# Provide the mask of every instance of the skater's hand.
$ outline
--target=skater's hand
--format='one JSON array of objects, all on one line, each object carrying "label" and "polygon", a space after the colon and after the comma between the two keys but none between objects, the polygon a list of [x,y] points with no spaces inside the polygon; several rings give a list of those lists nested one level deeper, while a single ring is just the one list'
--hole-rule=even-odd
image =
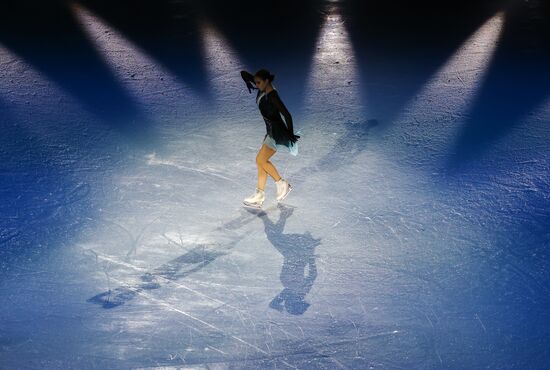
[{"label": "skater's hand", "polygon": [[289,140],[293,143],[294,143],[301,137],[298,135],[293,134],[295,133],[290,132],[289,133]]},{"label": "skater's hand", "polygon": [[281,213],[281,217],[287,218],[291,216],[293,213],[295,208],[287,206],[280,203],[278,205],[278,209],[279,208]]},{"label": "skater's hand", "polygon": [[246,81],[246,85],[248,89],[249,93],[252,93],[252,90],[257,89],[257,88],[254,84],[249,81]]},{"label": "skater's hand", "polygon": [[254,83],[254,76],[246,71],[242,70],[244,71],[241,71],[241,76],[245,82],[247,87],[249,91],[249,93],[252,93],[252,90],[257,89],[257,88]]}]

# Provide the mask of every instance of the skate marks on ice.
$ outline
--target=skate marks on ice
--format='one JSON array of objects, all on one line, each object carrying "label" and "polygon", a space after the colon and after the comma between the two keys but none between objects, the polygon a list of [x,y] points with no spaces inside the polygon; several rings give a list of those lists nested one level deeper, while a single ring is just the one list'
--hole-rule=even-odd
[{"label": "skate marks on ice", "polygon": [[[137,282],[127,283],[122,282],[120,286],[100,293],[88,299],[88,302],[98,304],[107,309],[118,307],[135,298],[143,292],[158,289],[165,285],[187,290],[197,295],[204,295],[178,282],[207,266],[221,256],[227,255],[247,234],[239,235],[235,231],[258,218],[263,221],[267,237],[271,244],[284,256],[284,262],[281,273],[281,281],[285,288],[278,297],[279,307],[284,301],[288,313],[305,311],[310,304],[304,303],[304,298],[311,288],[316,277],[316,269],[314,257],[314,250],[320,243],[320,239],[313,238],[310,233],[300,234],[283,234],[284,225],[293,212],[293,208],[278,203],[263,210],[247,209],[242,211],[240,216],[225,223],[212,231],[217,232],[234,233],[227,244],[212,243],[208,244],[199,244],[181,255],[152,270],[138,266],[128,261],[131,254],[127,254],[125,260],[90,249],[86,250],[89,255],[93,256],[98,264],[100,262],[115,265],[120,268],[132,270],[141,273]],[[280,209],[280,216],[278,222],[274,223],[267,217],[267,213],[276,209]],[[163,237],[170,243],[179,245],[179,242],[164,233]],[[109,280],[114,280],[105,269],[103,270]]]},{"label": "skate marks on ice", "polygon": [[88,299],[88,302],[100,304],[104,308],[113,308],[121,305],[131,300],[142,291],[157,289],[161,287],[161,283],[169,284],[200,270],[212,262],[218,257],[227,254],[210,247],[214,247],[217,245],[199,245],[184,254],[156,268],[150,272],[144,269],[129,263],[119,261],[114,257],[97,253],[95,254],[97,259],[139,271],[144,271],[140,278],[140,282],[126,286],[121,286],[116,288],[112,291],[106,291]]},{"label": "skate marks on ice", "polygon": [[[238,332],[228,332],[224,322],[213,322],[199,313],[188,310],[176,302],[164,298],[160,295],[151,293],[160,288],[183,290],[203,301],[209,301],[229,315],[246,319],[251,314],[246,309],[237,307],[212,297],[203,289],[185,285],[183,279],[216,261],[218,257],[226,255],[243,239],[250,234],[246,231],[242,231],[242,227],[258,219],[262,221],[268,241],[284,256],[284,262],[281,269],[280,278],[284,289],[270,301],[268,295],[265,304],[281,312],[285,311],[293,315],[300,315],[306,312],[309,306],[305,299],[312,287],[317,275],[314,252],[316,247],[320,244],[320,239],[313,238],[310,233],[284,234],[284,228],[287,220],[294,212],[293,207],[279,204],[260,210],[241,210],[239,216],[213,229],[209,234],[213,236],[217,232],[221,232],[221,238],[230,238],[229,242],[203,243],[194,247],[184,254],[169,261],[154,269],[140,267],[119,257],[99,253],[91,249],[85,251],[88,257],[93,255],[99,264],[112,264],[120,268],[138,272],[137,281],[128,283],[128,278],[120,277],[110,277],[111,281],[120,284],[117,288],[101,293],[89,299],[88,302],[97,304],[106,309],[115,308],[135,298],[140,298],[187,317],[193,324],[190,329],[199,330],[201,335],[217,337],[222,333],[224,338],[232,339],[253,349],[263,356],[258,360],[265,361],[276,361],[292,367],[285,359],[273,354],[271,349],[266,350]],[[166,235],[170,243],[180,244],[177,237]],[[277,222],[271,220],[278,215]],[[259,327],[265,324],[256,323]],[[205,287],[211,287],[209,282]]]},{"label": "skate marks on ice", "polygon": [[[93,257],[97,263],[101,262],[136,271],[142,272],[138,282],[131,284],[125,284],[112,290],[108,290],[88,299],[88,302],[99,304],[104,308],[114,308],[134,299],[141,291],[161,288],[161,283],[168,284],[175,284],[179,280],[199,271],[221,256],[225,255],[241,240],[247,235],[231,235],[231,241],[227,245],[215,244],[199,244],[185,253],[150,271],[127,261],[132,253],[127,254],[125,260],[90,249],[84,251]],[[243,211],[240,216],[225,223],[212,231],[212,233],[219,232],[233,233],[256,218]],[[179,241],[174,240],[165,233],[163,236],[169,244],[174,244],[183,247]],[[109,283],[110,277],[107,271],[103,269]]]}]

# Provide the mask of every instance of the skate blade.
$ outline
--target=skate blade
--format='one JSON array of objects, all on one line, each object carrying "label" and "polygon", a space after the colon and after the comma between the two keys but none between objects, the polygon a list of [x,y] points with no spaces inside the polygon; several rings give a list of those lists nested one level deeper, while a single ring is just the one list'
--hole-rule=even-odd
[{"label": "skate blade", "polygon": [[244,202],[243,203],[243,204],[245,207],[257,209],[261,209],[262,205],[255,204]]},{"label": "skate blade", "polygon": [[287,193],[280,199],[276,201],[278,202],[282,202],[288,195],[292,190],[292,187],[289,183],[289,187]]}]

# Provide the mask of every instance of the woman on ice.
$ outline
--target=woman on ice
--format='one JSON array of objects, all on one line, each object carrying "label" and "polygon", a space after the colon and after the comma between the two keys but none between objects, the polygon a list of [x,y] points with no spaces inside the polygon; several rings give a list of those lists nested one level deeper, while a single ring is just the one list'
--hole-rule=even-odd
[{"label": "woman on ice", "polygon": [[[276,89],[271,85],[274,77],[269,71],[262,69],[253,75],[245,71],[241,71],[241,75],[250,93],[254,89],[258,89],[256,100],[258,106],[266,125],[266,133],[261,147],[256,157],[256,162],[258,170],[258,181],[254,194],[243,201],[246,206],[257,207],[261,207],[265,198],[265,194],[264,189],[268,175],[272,177],[276,184],[277,188],[277,193],[276,197],[277,201],[282,201],[288,194],[292,188],[286,179],[281,178],[277,170],[270,159],[276,152],[278,148],[287,150],[293,155],[297,155],[297,146],[296,142],[300,136],[294,134],[292,118],[289,112],[281,100]],[[281,116],[281,114],[284,118],[284,122]]]}]

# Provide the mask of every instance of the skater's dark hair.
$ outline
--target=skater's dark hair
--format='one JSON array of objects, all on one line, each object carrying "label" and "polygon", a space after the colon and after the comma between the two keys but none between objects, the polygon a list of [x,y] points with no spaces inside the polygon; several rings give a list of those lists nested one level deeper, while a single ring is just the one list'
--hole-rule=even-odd
[{"label": "skater's dark hair", "polygon": [[258,77],[263,80],[269,80],[269,82],[272,82],[274,80],[275,76],[272,74],[266,69],[261,69],[256,72],[255,77]]}]

